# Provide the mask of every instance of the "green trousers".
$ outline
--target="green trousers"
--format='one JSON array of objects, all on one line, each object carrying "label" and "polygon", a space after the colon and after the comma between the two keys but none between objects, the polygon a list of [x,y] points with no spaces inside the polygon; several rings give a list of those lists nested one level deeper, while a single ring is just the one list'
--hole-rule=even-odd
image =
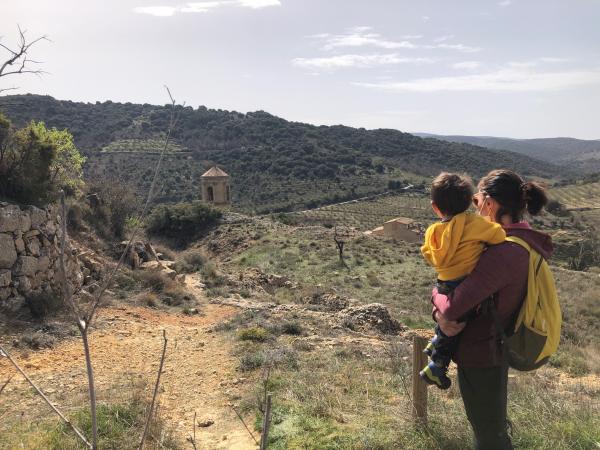
[{"label": "green trousers", "polygon": [[460,390],[463,400],[467,417],[473,429],[476,450],[512,450],[513,448],[508,432],[507,411],[507,397],[508,365],[500,367],[482,368],[472,368],[458,367],[458,378]]}]

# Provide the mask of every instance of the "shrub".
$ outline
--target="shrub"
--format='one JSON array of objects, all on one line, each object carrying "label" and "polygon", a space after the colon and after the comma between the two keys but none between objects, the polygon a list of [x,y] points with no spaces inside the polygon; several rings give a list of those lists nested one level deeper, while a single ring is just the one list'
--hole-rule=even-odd
[{"label": "shrub", "polygon": [[264,328],[259,326],[251,327],[250,328],[242,329],[237,332],[237,338],[243,341],[248,341],[263,342],[267,340],[269,336],[269,332]]},{"label": "shrub", "polygon": [[174,204],[167,204],[159,205],[153,209],[147,220],[147,231],[151,234],[171,238],[183,244],[190,242],[196,238],[216,222],[223,214],[217,209],[199,201],[185,202]]},{"label": "shrub", "polygon": [[57,199],[62,188],[69,194],[74,194],[82,185],[82,167],[85,160],[75,147],[72,136],[68,130],[47,129],[43,122],[31,122],[22,129],[14,131],[9,121],[4,115],[0,114],[0,146],[3,150],[0,154],[0,195],[24,203],[30,203],[42,205]]},{"label": "shrub", "polygon": [[262,351],[254,351],[256,352],[247,353],[243,355],[239,358],[239,369],[242,371],[251,371],[260,368],[264,364],[265,360],[264,355]]},{"label": "shrub", "polygon": [[134,188],[124,181],[114,178],[100,180],[93,180],[88,183],[87,191],[90,202],[89,212],[85,217],[86,221],[92,225],[100,234],[107,238],[114,237],[121,240],[124,236],[126,227],[137,211],[139,206],[139,202],[135,194]]},{"label": "shrub", "polygon": [[208,258],[202,250],[198,249],[190,249],[182,254],[180,258],[176,262],[175,266],[175,270],[180,273],[193,273],[198,271],[202,269],[208,262]]},{"label": "shrub", "polygon": [[300,335],[303,333],[303,329],[300,323],[296,321],[288,321],[290,322],[285,322],[281,327],[282,331],[284,334],[293,335]]}]

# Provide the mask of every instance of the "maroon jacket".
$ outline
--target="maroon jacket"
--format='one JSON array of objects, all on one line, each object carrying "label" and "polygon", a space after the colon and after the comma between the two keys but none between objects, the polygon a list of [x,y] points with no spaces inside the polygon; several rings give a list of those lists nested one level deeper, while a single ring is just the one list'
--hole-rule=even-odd
[{"label": "maroon jacket", "polygon": [[[497,311],[504,327],[508,327],[515,313],[519,308],[526,295],[529,257],[528,252],[518,244],[507,242],[490,247],[481,256],[473,272],[448,296],[439,293],[434,289],[432,300],[435,307],[449,320],[457,320],[493,294],[496,294]],[[501,365],[501,359],[494,322],[490,314],[480,314],[468,321],[460,336],[458,348],[453,358],[458,366],[483,368]],[[504,227],[508,235],[522,238],[547,259],[552,255],[553,246],[549,235],[532,230],[526,221]]]}]

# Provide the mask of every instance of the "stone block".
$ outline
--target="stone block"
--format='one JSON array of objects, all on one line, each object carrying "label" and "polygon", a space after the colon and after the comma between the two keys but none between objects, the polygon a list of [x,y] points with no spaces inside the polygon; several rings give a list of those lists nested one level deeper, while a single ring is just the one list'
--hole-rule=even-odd
[{"label": "stone block", "polygon": [[25,294],[29,293],[32,289],[32,285],[30,279],[26,276],[20,276],[16,278],[16,285],[18,290],[20,294]]},{"label": "stone block", "polygon": [[4,288],[10,286],[11,280],[12,279],[10,270],[9,270],[4,269],[0,270],[0,288]]},{"label": "stone block", "polygon": [[11,289],[9,288],[0,288],[0,300],[3,301],[7,300],[11,295]]},{"label": "stone block", "polygon": [[33,237],[25,240],[25,244],[27,249],[28,254],[35,256],[39,256],[40,254],[40,244],[39,240],[35,237]]},{"label": "stone block", "polygon": [[29,206],[28,210],[31,220],[31,228],[37,229],[47,220],[47,216],[46,211],[43,210],[34,206]]},{"label": "stone block", "polygon": [[14,264],[17,260],[17,255],[12,234],[4,233],[0,233],[0,269],[10,269]]},{"label": "stone block", "polygon": [[21,229],[21,218],[22,214],[20,208],[15,205],[9,205],[4,207],[0,208],[0,232],[13,232]]},{"label": "stone block", "polygon": [[29,214],[25,212],[21,212],[20,219],[20,227],[21,231],[25,233],[31,229],[31,218]]},{"label": "stone block", "polygon": [[38,258],[37,263],[37,271],[41,271],[46,272],[50,265],[50,260],[48,256],[42,256]]},{"label": "stone block", "polygon": [[19,276],[23,275],[32,276],[34,275],[37,269],[38,263],[37,258],[32,256],[18,256],[15,272],[15,274]]}]

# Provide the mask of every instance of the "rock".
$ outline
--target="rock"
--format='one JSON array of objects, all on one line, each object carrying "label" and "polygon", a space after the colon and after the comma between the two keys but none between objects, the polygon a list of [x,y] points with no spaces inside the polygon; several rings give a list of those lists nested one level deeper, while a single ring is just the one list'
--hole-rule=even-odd
[{"label": "rock", "polygon": [[157,261],[147,261],[149,262],[145,262],[141,263],[140,267],[144,269],[156,269],[160,267],[160,263]]},{"label": "rock", "polygon": [[7,300],[11,295],[11,291],[12,292],[10,288],[4,287],[5,288],[0,288],[0,300],[3,301]]},{"label": "rock", "polygon": [[41,271],[46,272],[50,265],[50,260],[48,256],[42,256],[38,258],[37,265],[37,271]]},{"label": "rock", "polygon": [[213,419],[209,418],[206,418],[199,420],[197,424],[199,426],[197,427],[205,428],[209,427],[215,423]]},{"label": "rock", "polygon": [[14,243],[13,238],[11,234],[4,233],[0,233],[0,269],[10,269],[14,264],[17,260],[17,254]]},{"label": "rock", "polygon": [[39,256],[40,254],[40,243],[39,241],[36,237],[26,238],[25,243],[28,254],[35,256]]},{"label": "rock", "polygon": [[175,280],[177,273],[176,271],[168,268],[164,268],[162,271],[162,273],[163,273],[170,278],[170,279]]},{"label": "rock", "polygon": [[21,229],[21,211],[19,207],[15,205],[10,205],[0,208],[0,232],[13,232]]},{"label": "rock", "polygon": [[21,231],[25,233],[26,232],[31,229],[31,217],[25,212],[21,212],[20,217],[20,227]]},{"label": "rock", "polygon": [[350,307],[339,312],[338,314],[342,321],[353,329],[358,328],[374,328],[384,334],[397,334],[403,328],[396,319],[392,318],[388,310],[383,304],[376,303]]},{"label": "rock", "polygon": [[26,276],[21,276],[16,278],[16,283],[15,283],[19,293],[24,294],[24,295],[28,293],[32,290],[32,285],[28,277]]},{"label": "rock", "polygon": [[340,311],[348,307],[350,303],[347,298],[341,297],[334,293],[329,292],[327,293],[318,293],[311,296],[305,299],[305,302],[310,305],[313,305],[321,307],[319,309],[330,311]]},{"label": "rock", "polygon": [[14,240],[14,243],[17,253],[20,254],[25,252],[25,244],[22,238],[19,237]]},{"label": "rock", "polygon": [[11,282],[12,277],[11,276],[11,271],[9,270],[4,269],[0,270],[0,288],[4,288],[9,286]]},{"label": "rock", "polygon": [[28,212],[31,219],[31,228],[37,229],[47,220],[47,216],[46,211],[43,210],[34,206],[28,206]]},{"label": "rock", "polygon": [[26,275],[30,276],[34,275],[37,269],[37,258],[32,256],[20,256],[17,260],[15,271],[14,271],[16,275]]},{"label": "rock", "polygon": [[24,235],[23,235],[26,241],[27,240],[33,238],[39,235],[40,235],[40,231],[35,229],[25,232],[24,230]]}]

